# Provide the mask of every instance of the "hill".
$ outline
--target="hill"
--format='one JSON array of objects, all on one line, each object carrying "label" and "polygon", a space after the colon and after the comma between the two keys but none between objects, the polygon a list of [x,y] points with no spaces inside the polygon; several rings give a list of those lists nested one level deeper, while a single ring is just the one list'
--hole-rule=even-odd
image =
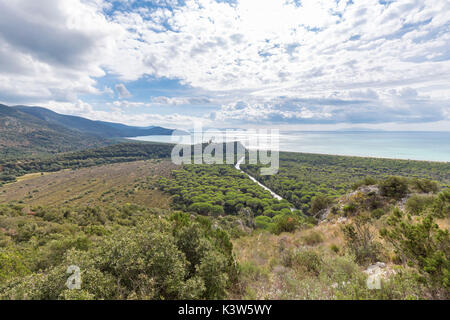
[{"label": "hill", "polygon": [[100,121],[95,121],[77,116],[59,114],[45,108],[39,107],[17,106],[12,108],[52,124],[55,124],[66,128],[72,130],[95,135],[105,138],[124,137],[131,137],[155,135],[171,135],[174,130],[156,126],[142,127],[128,126],[123,124]]},{"label": "hill", "polygon": [[74,151],[114,144],[113,138],[117,138],[156,135],[171,135],[175,130],[156,126],[138,127],[128,126],[123,124],[89,120],[81,117],[59,114],[45,108],[39,107],[16,106],[12,107],[0,104],[0,155],[7,159],[21,158],[25,156],[36,156],[42,154],[50,154]]},{"label": "hill", "polygon": [[58,124],[49,122],[15,108],[12,108],[4,105],[0,105],[0,155],[4,158],[12,158],[17,156],[30,155],[34,155],[42,153],[53,153],[64,152],[102,146],[110,144],[107,140],[101,137],[73,130]]}]

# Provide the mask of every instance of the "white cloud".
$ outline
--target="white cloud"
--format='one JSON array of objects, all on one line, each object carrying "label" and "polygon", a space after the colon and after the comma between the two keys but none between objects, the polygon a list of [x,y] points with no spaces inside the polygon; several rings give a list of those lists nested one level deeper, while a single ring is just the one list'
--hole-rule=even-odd
[{"label": "white cloud", "polygon": [[[443,69],[434,69],[438,65],[448,70],[448,62],[427,61],[418,65],[408,59],[420,56],[432,58],[432,53],[436,54],[436,47],[449,44],[449,36],[444,33],[439,35],[439,41],[428,41],[424,43],[415,43],[411,32],[433,33],[443,28],[448,21],[445,16],[449,11],[448,1],[402,1],[386,6],[374,0],[359,1],[352,5],[346,5],[347,1],[302,1],[302,6],[297,7],[293,1],[277,0],[252,0],[240,1],[234,6],[209,0],[187,1],[186,5],[164,13],[168,24],[174,31],[161,32],[152,28],[153,24],[161,21],[161,10],[148,13],[148,20],[135,12],[122,12],[115,15],[113,19],[129,30],[135,30],[119,50],[126,50],[128,62],[110,66],[125,79],[134,80],[145,74],[181,79],[192,86],[212,90],[233,90],[242,88],[257,89],[275,87],[289,88],[293,91],[303,93],[315,88],[322,90],[335,87],[337,81],[343,84],[408,80],[423,74],[441,74]],[[417,24],[413,29],[404,26]],[[431,17],[433,21],[425,24]],[[357,40],[349,41],[354,36]]]},{"label": "white cloud", "polygon": [[91,104],[85,102],[79,99],[79,100],[74,103],[69,102],[65,102],[51,101],[47,102],[45,106],[46,107],[58,113],[76,115],[84,114],[83,115],[92,113],[94,110]]},{"label": "white cloud", "polygon": [[[394,119],[399,122],[448,120],[450,75],[450,3],[446,0],[400,0],[385,5],[376,0],[360,0],[351,2],[346,0],[238,0],[232,3],[212,0],[160,1],[121,0],[120,6],[112,6],[112,0],[77,0],[53,1],[0,0],[0,95],[4,101],[19,101],[73,103],[76,107],[80,95],[109,95],[111,88],[98,89],[97,80],[107,74],[128,83],[148,75],[155,79],[178,79],[181,84],[200,91],[201,97],[182,96],[171,92],[149,99],[150,94],[141,102],[118,101],[113,107],[164,105],[217,104],[224,106],[211,117],[219,120],[309,122],[317,121],[380,122]],[[121,99],[131,96],[123,84],[114,86]],[[240,100],[246,106],[242,109],[234,108]]]}]

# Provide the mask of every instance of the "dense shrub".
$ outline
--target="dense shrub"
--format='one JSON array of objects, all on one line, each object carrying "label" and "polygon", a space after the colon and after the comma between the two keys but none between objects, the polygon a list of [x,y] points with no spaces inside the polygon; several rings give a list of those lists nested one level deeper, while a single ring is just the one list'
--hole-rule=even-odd
[{"label": "dense shrub", "polygon": [[388,221],[388,227],[380,231],[381,236],[392,244],[395,249],[397,254],[404,262],[416,267],[421,276],[422,282],[430,288],[432,293],[436,297],[448,298],[450,283],[450,236],[448,230],[442,230],[434,223],[433,216],[429,214],[417,221],[413,221],[410,216],[406,216],[399,210],[395,210]]},{"label": "dense shrub", "polygon": [[278,234],[282,233],[283,232],[292,232],[299,228],[301,224],[299,219],[297,216],[291,215],[284,215],[277,219],[273,228],[273,233]]},{"label": "dense shrub", "polygon": [[439,190],[439,186],[437,182],[426,179],[413,178],[410,182],[411,186],[412,189],[418,192],[423,193],[435,193]]},{"label": "dense shrub", "polygon": [[446,189],[439,193],[435,199],[435,200],[432,206],[432,212],[434,216],[441,218],[450,217],[450,189]]},{"label": "dense shrub", "polygon": [[426,209],[432,206],[435,200],[435,197],[427,195],[419,195],[415,194],[408,198],[408,199],[405,206],[407,212],[413,215],[418,215]]},{"label": "dense shrub", "polygon": [[382,217],[386,213],[384,209],[379,208],[374,210],[371,213],[371,217],[375,219],[378,219]]},{"label": "dense shrub", "polygon": [[[218,228],[214,228],[208,218],[199,216],[194,219],[187,214],[177,213],[169,217],[159,217],[152,215],[142,215],[140,208],[132,207],[126,210],[135,220],[135,224],[122,226],[117,223],[112,224],[113,228],[106,233],[100,231],[101,238],[95,235],[96,242],[87,239],[83,234],[81,226],[72,228],[79,236],[63,236],[63,229],[57,229],[55,223],[45,221],[40,217],[26,217],[35,221],[34,243],[40,246],[38,251],[28,251],[30,247],[22,238],[19,247],[26,252],[33,252],[33,256],[22,256],[9,250],[0,251],[0,275],[2,282],[0,286],[0,298],[7,299],[201,299],[217,299],[225,297],[227,288],[236,280],[236,269],[232,252],[232,245],[226,232]],[[82,279],[82,290],[77,294],[68,292],[65,284],[68,277],[66,270],[69,265],[80,266]],[[49,239],[44,233],[35,232],[42,224],[47,227],[47,233],[54,229]],[[110,220],[106,216],[106,223],[111,224]]]},{"label": "dense shrub", "polygon": [[313,246],[323,242],[323,234],[317,231],[311,231],[307,233],[302,237],[306,245]]},{"label": "dense shrub", "polygon": [[304,268],[308,272],[318,275],[321,269],[323,262],[322,258],[319,253],[313,250],[303,250],[298,252],[294,255],[292,263],[294,268]]},{"label": "dense shrub", "polygon": [[315,215],[321,211],[327,208],[332,204],[333,200],[333,199],[326,195],[320,194],[312,198],[310,212],[313,215]]},{"label": "dense shrub", "polygon": [[386,197],[397,199],[400,199],[404,197],[408,192],[408,183],[406,179],[402,177],[392,176],[381,182],[379,186],[380,188],[381,194]]},{"label": "dense shrub", "polygon": [[24,257],[20,253],[15,250],[11,249],[10,250],[4,249],[0,249],[0,283],[2,283],[9,279],[14,277],[23,276],[31,272],[28,269],[24,263]]},{"label": "dense shrub", "polygon": [[347,247],[350,253],[354,255],[357,263],[364,264],[368,264],[373,263],[379,260],[380,254],[380,244],[374,240],[376,235],[371,231],[368,218],[362,217],[358,217],[353,224],[349,224],[342,227]]},{"label": "dense shrub", "polygon": [[362,186],[376,185],[377,184],[377,180],[374,178],[370,176],[368,176],[363,179],[358,181],[352,185],[352,189],[355,190]]}]

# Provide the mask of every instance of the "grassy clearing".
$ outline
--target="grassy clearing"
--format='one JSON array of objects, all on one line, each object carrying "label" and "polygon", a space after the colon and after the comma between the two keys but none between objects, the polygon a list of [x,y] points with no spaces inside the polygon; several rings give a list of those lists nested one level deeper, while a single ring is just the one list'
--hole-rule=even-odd
[{"label": "grassy clearing", "polygon": [[19,181],[4,186],[0,191],[0,203],[7,203],[12,201],[32,205],[67,205],[86,204],[90,205],[106,203],[115,203],[119,204],[132,203],[159,208],[168,208],[170,203],[169,197],[158,190],[154,186],[154,182],[162,176],[167,176],[175,167],[170,161],[148,160],[99,166],[74,170],[65,170],[52,173],[35,173],[20,177]]}]

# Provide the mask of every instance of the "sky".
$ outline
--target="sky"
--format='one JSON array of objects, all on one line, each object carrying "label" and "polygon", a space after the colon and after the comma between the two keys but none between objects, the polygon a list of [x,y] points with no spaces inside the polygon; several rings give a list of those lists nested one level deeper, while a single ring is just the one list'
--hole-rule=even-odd
[{"label": "sky", "polygon": [[0,103],[11,105],[29,105],[45,107],[60,113],[83,116],[87,118],[142,126],[159,125],[171,128],[190,129],[197,123],[209,128],[278,128],[286,130],[333,130],[347,128],[362,128],[392,130],[450,130],[450,1],[442,0],[138,0],[0,0]]}]

